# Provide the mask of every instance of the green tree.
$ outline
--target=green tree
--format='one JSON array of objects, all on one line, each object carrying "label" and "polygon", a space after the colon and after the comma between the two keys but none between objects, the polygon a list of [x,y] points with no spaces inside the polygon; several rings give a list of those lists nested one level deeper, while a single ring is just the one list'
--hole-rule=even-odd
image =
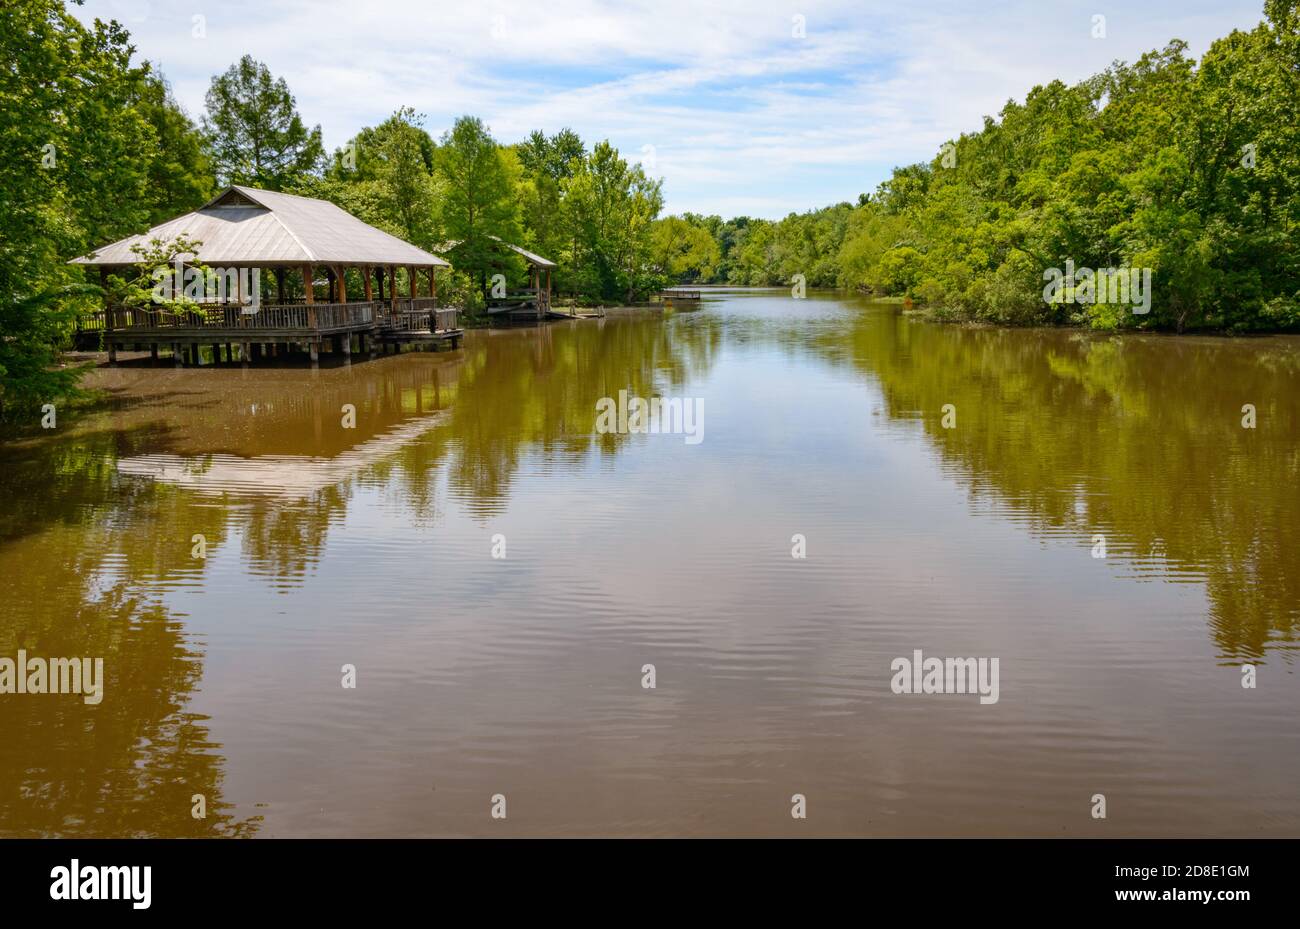
[{"label": "green tree", "polygon": [[58,0],[13,0],[0,6],[0,197],[0,422],[9,425],[33,421],[39,405],[71,395],[78,371],[57,366],[57,348],[66,337],[74,314],[98,288],[85,284],[83,272],[66,264],[67,259],[95,245],[138,230],[148,217],[146,192],[153,151],[150,131],[138,104],[149,69],[132,65],[128,35],[118,24],[97,21],[89,28],[70,15]]},{"label": "green tree", "polygon": [[457,270],[471,276],[485,294],[488,288],[488,276],[503,266],[500,246],[492,237],[513,241],[518,232],[511,174],[498,146],[481,119],[463,115],[442,137],[435,160],[435,167],[444,184],[440,214],[441,227],[448,239],[456,243],[450,250],[451,260]]},{"label": "green tree", "polygon": [[671,216],[658,220],[653,224],[650,237],[651,262],[654,269],[668,280],[675,283],[700,282],[710,280],[716,272],[721,256],[718,244],[705,228],[695,225],[680,217]]},{"label": "green tree", "polygon": [[361,218],[421,247],[435,245],[437,219],[436,214],[439,190],[433,174],[436,145],[423,128],[424,116],[409,107],[402,107],[377,127],[365,127],[342,149],[336,150],[325,176],[325,183],[311,194],[338,201]]},{"label": "green tree", "polygon": [[647,177],[640,165],[629,165],[606,140],[595,146],[580,170],[565,182],[563,219],[572,243],[571,261],[581,271],[578,286],[586,294],[606,299],[630,299],[656,286],[650,262],[650,230],[662,207],[661,182]]},{"label": "green tree", "polygon": [[136,108],[153,132],[153,156],[149,160],[147,189],[148,225],[155,225],[201,206],[211,198],[216,181],[201,133],[172,95],[170,86],[162,76],[156,72],[144,78]]},{"label": "green tree", "polygon": [[[515,194],[519,206],[524,245],[553,260],[571,256],[571,241],[562,223],[563,185],[583,168],[586,156],[585,145],[577,134],[567,128],[549,137],[541,131],[533,131],[527,140],[515,146],[514,150],[522,169]],[[572,260],[561,261],[556,284],[563,289],[575,291]]]},{"label": "green tree", "polygon": [[221,75],[214,77],[206,96],[207,113],[203,120],[203,127],[218,177],[223,184],[245,184],[262,189],[283,190],[305,175],[317,173],[324,158],[320,127],[306,128],[295,108],[295,100],[283,78],[275,79],[265,65],[246,55]]}]

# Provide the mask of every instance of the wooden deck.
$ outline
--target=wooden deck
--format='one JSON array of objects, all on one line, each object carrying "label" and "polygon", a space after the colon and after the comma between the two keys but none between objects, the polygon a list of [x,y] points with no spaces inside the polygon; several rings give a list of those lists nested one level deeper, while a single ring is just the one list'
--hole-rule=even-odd
[{"label": "wooden deck", "polygon": [[701,291],[697,289],[670,288],[661,291],[654,295],[657,300],[667,305],[697,303],[701,302]]},{"label": "wooden deck", "polygon": [[137,308],[117,307],[80,317],[75,342],[82,348],[101,347],[109,353],[110,364],[115,363],[117,350],[148,349],[156,360],[160,348],[170,348],[178,367],[188,358],[197,365],[201,346],[212,346],[216,357],[224,344],[228,360],[233,360],[236,346],[244,363],[278,352],[278,346],[305,345],[314,365],[324,344],[329,344],[350,363],[353,339],[358,339],[360,350],[399,349],[403,344],[418,343],[434,345],[448,340],[455,349],[463,335],[456,308],[437,308],[435,298],[398,299],[394,301],[263,305],[253,314],[237,304],[200,306],[182,309],[149,307]]},{"label": "wooden deck", "polygon": [[546,290],[537,288],[527,288],[510,292],[499,298],[488,299],[487,313],[492,316],[505,317],[513,321],[534,321],[546,318],[551,309],[550,295]]},{"label": "wooden deck", "polygon": [[457,327],[458,311],[453,308],[438,308],[434,298],[417,298],[398,302],[405,305],[395,312],[388,311],[380,317],[377,336],[380,342],[398,345],[414,343],[434,343],[446,340],[451,341],[454,349],[464,331]]},{"label": "wooden deck", "polygon": [[574,306],[555,306],[550,300],[550,295],[543,291],[525,290],[509,294],[505,297],[489,301],[488,314],[493,317],[504,318],[511,322],[535,322],[545,320],[602,318],[606,315],[603,307],[593,308],[581,308]]},{"label": "wooden deck", "polygon": [[574,305],[558,307],[552,306],[548,314],[548,318],[553,319],[600,319],[606,316],[605,307],[578,307]]}]

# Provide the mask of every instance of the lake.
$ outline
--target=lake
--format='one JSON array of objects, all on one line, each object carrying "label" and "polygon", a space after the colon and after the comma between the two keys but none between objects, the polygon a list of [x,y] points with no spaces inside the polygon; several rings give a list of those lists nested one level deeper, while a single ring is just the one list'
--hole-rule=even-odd
[{"label": "lake", "polygon": [[[0,655],[103,657],[103,701],[34,693],[0,695],[0,835],[441,836],[445,835],[1286,836],[1300,835],[1300,680],[1295,676],[1300,592],[1300,339],[1097,335],[1080,331],[980,329],[929,323],[857,296],[707,289],[697,311],[614,310],[604,319],[468,333],[461,351],[382,357],[344,367],[98,368],[89,382],[107,392],[103,408],[0,451]],[[896,693],[894,666],[919,651],[929,658],[998,658],[997,702],[969,693]],[[698,436],[598,431],[596,405],[625,396],[679,398],[699,413]]]}]

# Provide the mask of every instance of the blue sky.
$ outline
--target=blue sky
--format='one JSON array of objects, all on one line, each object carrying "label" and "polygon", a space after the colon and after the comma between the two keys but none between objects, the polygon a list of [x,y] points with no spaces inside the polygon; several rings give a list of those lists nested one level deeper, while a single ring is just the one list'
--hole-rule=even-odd
[{"label": "blue sky", "polygon": [[[1140,4],[1107,0],[981,4],[951,0],[900,2],[620,2],[435,2],[410,0],[89,0],[73,12],[85,19],[114,17],[129,28],[140,56],[160,65],[190,116],[199,117],[210,78],[249,52],[287,80],[306,122],[321,125],[329,149],[405,104],[417,108],[435,138],[463,112],[481,116],[502,142],[518,141],[533,129],[574,128],[589,143],[605,138],[663,180],[667,210],[772,217],[855,198],[887,177],[892,166],[931,158],[946,139],[976,128],[1006,102],[1053,78],[1073,81],[1181,37],[1196,55],[1234,28],[1249,28],[1262,18],[1262,0],[1157,0]],[[1105,37],[1094,37],[1094,16],[1105,16]]]}]

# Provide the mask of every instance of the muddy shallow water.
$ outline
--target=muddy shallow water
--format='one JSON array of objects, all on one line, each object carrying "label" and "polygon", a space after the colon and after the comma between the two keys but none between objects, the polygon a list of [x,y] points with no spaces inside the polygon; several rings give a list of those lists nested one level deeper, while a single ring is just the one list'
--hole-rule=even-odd
[{"label": "muddy shallow water", "polygon": [[[0,656],[102,656],[104,700],[92,706],[74,694],[0,694],[0,835],[1300,835],[1300,686],[1295,671],[1300,595],[1300,339],[1113,337],[1066,331],[970,329],[922,323],[856,298],[738,290],[710,293],[696,312],[629,312],[535,329],[469,332],[462,351],[385,357],[341,367],[102,368],[92,374],[107,408],[0,451]],[[895,694],[890,663],[919,649],[927,656],[998,657],[997,703],[969,694]],[[699,404],[699,435],[599,433],[595,405],[622,392]],[[791,818],[792,795],[805,795],[807,819]],[[1093,819],[1093,795],[1106,795],[1107,818]],[[1243,404],[1255,406],[1256,428],[1242,428]],[[491,817],[496,794],[506,798],[506,819]]]}]

